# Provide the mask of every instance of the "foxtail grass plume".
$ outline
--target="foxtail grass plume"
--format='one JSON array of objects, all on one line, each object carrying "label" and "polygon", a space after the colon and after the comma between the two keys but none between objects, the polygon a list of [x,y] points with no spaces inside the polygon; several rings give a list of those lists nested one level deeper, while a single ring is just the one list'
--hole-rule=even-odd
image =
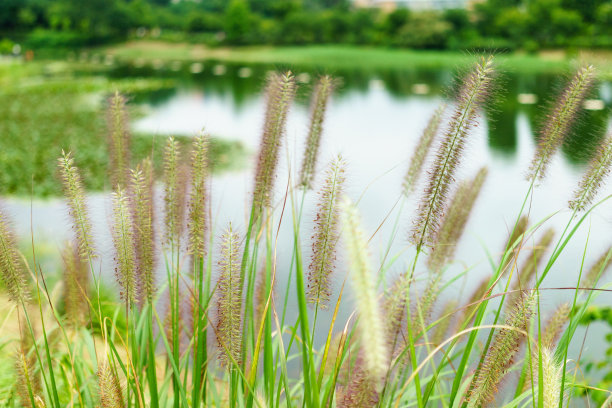
[{"label": "foxtail grass plume", "polygon": [[[534,246],[520,269],[518,270],[517,279],[515,279],[511,288],[515,291],[519,290],[526,289],[536,274],[538,268],[544,258],[544,255],[551,245],[555,233],[553,228],[548,228],[543,234],[538,242]],[[508,298],[509,304],[514,303],[520,296],[520,292],[513,292]]]},{"label": "foxtail grass plume", "polygon": [[37,407],[43,395],[42,387],[39,375],[36,369],[37,359],[33,349],[34,343],[31,333],[22,327],[20,335],[20,343],[19,348],[16,353],[15,369],[17,376],[16,388],[21,400],[21,406],[31,406],[33,400]]},{"label": "foxtail grass plume", "polygon": [[588,169],[581,180],[572,200],[568,203],[571,209],[577,211],[583,211],[588,205],[592,203],[604,181],[605,177],[609,174],[612,163],[612,135],[610,133],[600,145],[595,156],[591,161]]},{"label": "foxtail grass plume", "polygon": [[181,161],[179,144],[174,137],[169,137],[164,150],[164,183],[165,237],[166,243],[172,246],[178,246],[183,225],[184,207],[184,196],[185,182]]},{"label": "foxtail grass plume", "polygon": [[410,160],[409,167],[403,181],[403,193],[407,196],[413,192],[420,177],[425,160],[441,124],[444,112],[446,109],[446,104],[442,103],[436,110],[431,117],[419,140]]},{"label": "foxtail grass plume", "polygon": [[3,283],[9,295],[9,299],[17,303],[23,304],[29,300],[29,293],[26,282],[26,274],[23,263],[15,242],[15,238],[7,217],[4,212],[0,209],[0,270]]},{"label": "foxtail grass plume", "polygon": [[295,96],[296,88],[295,79],[291,71],[284,74],[274,73],[269,76],[266,89],[266,109],[265,120],[256,170],[253,197],[253,205],[254,219],[258,218],[264,208],[269,207],[271,204],[277,165],[282,141],[284,135],[289,108]]},{"label": "foxtail grass plume", "polygon": [[428,266],[432,272],[440,272],[445,265],[452,260],[457,245],[462,235],[475,202],[478,197],[485,180],[488,172],[486,168],[482,168],[472,180],[461,182],[449,205],[448,210],[443,219],[437,238],[436,244],[428,259]]},{"label": "foxtail grass plume", "polygon": [[136,276],[139,296],[139,303],[145,300],[152,302],[155,290],[154,274],[156,258],[156,246],[154,228],[153,177],[153,166],[151,160],[147,158],[140,163],[135,170],[131,170],[131,196],[133,200],[131,207],[132,214],[132,230],[134,235]]},{"label": "foxtail grass plume", "polygon": [[311,114],[309,131],[306,143],[304,156],[300,173],[300,185],[304,186],[308,188],[312,188],[312,183],[315,175],[316,167],[323,128],[323,124],[327,107],[330,97],[336,86],[336,81],[330,76],[324,75],[319,80],[315,88],[313,97],[311,102],[310,113]]},{"label": "foxtail grass plume", "polygon": [[[527,216],[521,216],[516,224],[511,231],[507,241],[504,247],[504,253],[502,253],[502,257],[501,262],[505,262],[502,264],[501,269],[503,272],[513,260],[518,253],[520,248],[520,243],[513,247],[517,241],[527,230],[529,222]],[[509,249],[512,253],[504,261],[504,257]]]},{"label": "foxtail grass plume", "polygon": [[595,80],[595,70],[593,66],[588,65],[579,69],[563,92],[559,97],[557,102],[552,110],[539,134],[538,146],[529,171],[528,179],[534,181],[541,180],[545,175],[548,166],[553,156],[569,133],[573,124],[581,109],[583,102],[593,85]]},{"label": "foxtail grass plume", "polygon": [[534,294],[524,294],[504,321],[504,325],[515,329],[502,329],[497,332],[481,367],[476,371],[471,384],[467,399],[467,407],[472,408],[485,406],[493,400],[498,386],[512,365],[514,357],[518,350],[523,334],[516,330],[525,331],[528,326],[532,315],[535,298]]},{"label": "foxtail grass plume", "polygon": [[554,349],[559,338],[569,318],[571,310],[571,306],[567,303],[563,303],[558,307],[556,309],[544,325],[542,332],[541,343],[543,346],[549,349]]},{"label": "foxtail grass plume", "polygon": [[343,192],[346,162],[339,156],[329,164],[324,184],[319,192],[312,245],[312,253],[307,282],[307,298],[309,303],[313,304],[317,307],[327,308],[331,294],[331,281],[336,259],[336,246],[339,236],[339,202]]},{"label": "foxtail grass plume", "polygon": [[114,189],[118,186],[126,187],[129,177],[130,155],[130,136],[128,124],[129,122],[126,107],[126,98],[117,91],[108,99],[107,117],[109,154],[109,165],[112,184]]},{"label": "foxtail grass plume", "polygon": [[417,213],[417,217],[412,234],[412,241],[419,249],[424,245],[434,245],[445,208],[448,192],[453,181],[456,170],[460,162],[469,132],[476,125],[478,109],[483,106],[493,86],[493,80],[494,70],[492,57],[483,58],[474,67],[471,73],[466,77],[458,95],[456,107],[436,154],[433,165],[429,175],[429,181]]},{"label": "foxtail grass plume", "polygon": [[89,271],[87,265],[81,258],[78,253],[78,248],[72,242],[68,242],[62,252],[62,256],[64,265],[63,273],[64,293],[64,300],[65,312],[69,322],[75,327],[80,327],[84,322],[89,306],[87,301],[89,282]]},{"label": "foxtail grass plume", "polygon": [[242,337],[241,329],[242,325],[242,297],[240,285],[239,235],[232,230],[231,224],[222,236],[221,253],[219,264],[219,277],[216,291],[217,297],[217,323],[216,334],[220,353],[219,358],[222,365],[232,368],[235,362],[240,365]]},{"label": "foxtail grass plume", "polygon": [[385,338],[383,321],[375,287],[375,280],[370,264],[366,239],[357,210],[348,198],[342,202],[342,214],[343,236],[348,255],[351,281],[357,302],[357,310],[359,314],[359,327],[361,343],[361,348],[364,352],[365,368],[367,374],[377,385],[376,389],[380,385],[388,367],[388,352]]},{"label": "foxtail grass plume", "polygon": [[609,268],[612,263],[612,245],[603,252],[597,260],[591,267],[586,274],[580,283],[580,287],[585,288],[592,288],[596,285],[598,281]]},{"label": "foxtail grass plume", "polygon": [[379,396],[376,387],[377,380],[371,377],[366,369],[364,353],[360,351],[356,359],[354,368],[350,372],[350,377],[347,385],[339,389],[337,405],[338,408],[370,408],[376,406],[379,400]]},{"label": "foxtail grass plume", "polygon": [[543,348],[541,352],[542,358],[542,362],[543,394],[543,408],[558,408],[560,404],[561,391],[563,374],[563,366],[554,358],[554,352],[547,348]]},{"label": "foxtail grass plume", "polygon": [[128,197],[123,189],[118,188],[112,193],[113,211],[112,236],[116,254],[115,259],[116,265],[115,267],[116,277],[121,289],[120,293],[122,298],[128,305],[132,305],[138,297],[136,288],[135,247],[134,237],[130,220],[130,205]]},{"label": "foxtail grass plume", "polygon": [[208,197],[206,185],[208,177],[209,166],[208,165],[208,150],[209,146],[208,136],[202,132],[193,141],[191,156],[191,188],[188,205],[188,223],[189,245],[188,250],[194,257],[203,259],[205,255],[206,241],[207,218],[206,216]]},{"label": "foxtail grass plume", "polygon": [[400,341],[400,337],[403,324],[407,315],[407,293],[409,285],[409,280],[407,274],[402,274],[394,280],[391,286],[386,292],[382,300],[382,311],[385,317],[384,321],[385,329],[385,335],[387,342],[387,346],[390,358],[395,354],[395,350]]},{"label": "foxtail grass plume", "polygon": [[116,374],[107,363],[103,363],[99,365],[97,373],[98,381],[100,404],[101,408],[125,408],[125,402],[121,385],[119,380]]},{"label": "foxtail grass plume", "polygon": [[58,159],[60,175],[62,180],[64,193],[69,208],[69,212],[73,220],[76,238],[81,258],[85,260],[89,260],[95,256],[91,231],[91,224],[86,203],[85,192],[78,168],[74,164],[74,160],[71,153],[66,153],[62,150],[62,156]]},{"label": "foxtail grass plume", "polygon": [[[543,387],[542,400],[544,408],[558,408],[560,405],[562,378],[563,378],[563,366],[555,358],[553,350],[543,345],[541,349],[541,353],[539,353],[537,347],[531,352],[531,357],[529,363],[530,372],[528,376],[528,380],[525,385],[525,389],[529,389],[531,385],[537,386],[539,383],[539,366],[541,363],[542,373],[542,385]],[[539,395],[536,391],[534,395]],[[541,360],[539,355],[541,354]]]}]

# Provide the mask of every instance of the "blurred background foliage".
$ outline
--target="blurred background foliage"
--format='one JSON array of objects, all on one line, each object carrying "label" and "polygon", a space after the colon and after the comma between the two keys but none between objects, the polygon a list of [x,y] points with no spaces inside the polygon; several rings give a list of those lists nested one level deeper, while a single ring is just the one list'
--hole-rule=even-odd
[{"label": "blurred background foliage", "polygon": [[0,52],[10,53],[14,41],[34,49],[93,45],[123,41],[130,38],[151,37],[167,40],[203,43],[211,46],[268,44],[272,45],[349,44],[427,49],[524,50],[532,53],[541,48],[604,48],[612,46],[612,2],[608,0],[494,0],[466,1],[461,8],[441,8],[417,9],[392,5],[394,1],[365,0],[273,0],[87,0],[1,0],[0,5]]}]

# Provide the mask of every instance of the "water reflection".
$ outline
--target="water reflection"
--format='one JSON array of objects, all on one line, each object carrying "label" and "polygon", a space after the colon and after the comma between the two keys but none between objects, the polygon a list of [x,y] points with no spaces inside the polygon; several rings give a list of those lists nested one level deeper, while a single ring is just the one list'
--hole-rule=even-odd
[{"label": "water reflection", "polygon": [[[172,106],[175,99],[183,97],[185,93],[199,93],[213,99],[226,101],[224,108],[239,112],[252,107],[261,96],[263,81],[268,71],[286,68],[281,66],[263,65],[246,66],[235,64],[224,64],[212,62],[198,63],[200,72],[193,74],[190,64],[172,65],[156,69],[152,64],[142,66],[122,65],[113,70],[110,75],[116,77],[152,76],[173,78],[178,84],[176,88],[160,90],[146,94],[138,94],[132,100],[136,103],[144,103],[153,108],[161,106]],[[554,101],[554,97],[561,91],[567,78],[562,76],[545,74],[525,75],[502,73],[498,81],[500,85],[492,94],[491,103],[486,113],[486,120],[489,125],[488,143],[491,150],[503,156],[513,157],[517,150],[518,130],[515,124],[519,114],[525,114],[532,129],[540,129],[545,118],[544,114]],[[334,98],[339,103],[350,96],[371,94],[373,88],[382,87],[393,100],[401,101],[407,98],[429,100],[433,97],[451,97],[454,93],[457,74],[450,69],[368,70],[364,69],[338,70],[330,73],[341,79],[342,84]],[[564,145],[562,150],[568,160],[575,164],[585,163],[591,156],[593,149],[605,134],[611,105],[610,84],[605,82],[590,97],[602,103],[596,109],[584,111],[577,122],[574,136]],[[312,84],[321,72],[312,71],[304,72],[297,79],[303,79],[297,99],[298,106],[307,107]],[[537,130],[533,137],[537,139]]]}]

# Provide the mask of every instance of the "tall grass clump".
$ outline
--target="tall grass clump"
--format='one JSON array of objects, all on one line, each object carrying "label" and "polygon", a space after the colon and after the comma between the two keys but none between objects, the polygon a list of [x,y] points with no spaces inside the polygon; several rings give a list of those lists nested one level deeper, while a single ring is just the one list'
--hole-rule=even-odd
[{"label": "tall grass clump", "polygon": [[[6,213],[0,210],[0,301],[0,364],[7,355],[13,381],[5,387],[9,396],[0,395],[0,405],[10,407],[192,407],[401,407],[570,406],[593,402],[587,377],[581,369],[591,363],[575,349],[583,339],[579,327],[597,299],[610,289],[605,277],[612,261],[611,244],[587,235],[592,215],[611,196],[603,191],[612,156],[609,136],[600,145],[575,192],[567,192],[570,211],[552,207],[547,218],[535,219],[531,204],[544,199],[536,186],[571,127],[596,79],[592,67],[580,68],[556,102],[543,127],[521,205],[515,216],[499,224],[485,220],[476,202],[489,191],[485,166],[468,178],[461,177],[461,161],[470,159],[466,147],[495,86],[496,70],[492,57],[479,58],[462,82],[446,121],[444,104],[434,111],[415,148],[396,203],[383,203],[378,223],[362,222],[357,207],[363,208],[371,193],[351,190],[350,167],[340,155],[324,158],[322,132],[329,100],[339,82],[326,75],[320,78],[311,97],[311,116],[299,167],[284,134],[298,86],[291,72],[269,74],[266,84],[266,108],[251,197],[246,199],[242,220],[225,219],[215,196],[211,139],[203,130],[187,145],[170,136],[160,150],[163,156],[157,164],[155,156],[131,164],[126,98],[117,93],[110,98],[107,113],[111,164],[107,207],[101,216],[88,210],[88,196],[78,166],[80,152],[62,153],[57,163],[72,231],[54,277],[34,237],[16,237]],[[471,230],[473,221],[486,222],[504,243],[501,252]],[[423,196],[412,197],[432,149],[433,155]],[[469,258],[462,250],[464,240],[476,240],[481,251]],[[559,292],[572,294],[569,301],[556,304],[543,296]],[[574,271],[565,264],[566,256],[581,253]],[[98,232],[99,220],[108,222],[111,239]],[[576,282],[559,289],[560,273]],[[410,220],[403,208],[414,204],[418,211]],[[591,260],[593,241],[605,249]],[[411,225],[410,239],[398,238],[406,225]],[[277,164],[286,153],[286,174]],[[283,194],[275,190],[277,178],[282,180]],[[316,167],[326,160],[329,164],[324,171]]]}]

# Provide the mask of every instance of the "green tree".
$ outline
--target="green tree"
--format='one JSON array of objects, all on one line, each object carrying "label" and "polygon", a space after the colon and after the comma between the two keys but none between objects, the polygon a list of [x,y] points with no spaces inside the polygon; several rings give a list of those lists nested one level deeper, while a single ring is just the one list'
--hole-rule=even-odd
[{"label": "green tree", "polygon": [[251,31],[253,23],[249,6],[246,0],[231,0],[227,7],[225,14],[225,30],[227,42],[231,44],[245,44],[249,42],[249,35]]}]

